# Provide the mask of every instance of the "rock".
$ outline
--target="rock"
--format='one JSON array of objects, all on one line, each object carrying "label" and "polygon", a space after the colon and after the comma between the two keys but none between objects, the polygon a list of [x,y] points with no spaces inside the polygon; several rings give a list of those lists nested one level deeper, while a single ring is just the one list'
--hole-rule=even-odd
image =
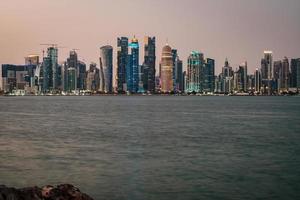
[{"label": "rock", "polygon": [[5,185],[0,185],[0,200],[94,200],[86,194],[80,192],[80,190],[74,186],[70,184],[60,184],[62,185],[57,185],[56,187],[49,185],[45,186],[41,188],[37,187],[31,187],[18,189],[4,186]]}]

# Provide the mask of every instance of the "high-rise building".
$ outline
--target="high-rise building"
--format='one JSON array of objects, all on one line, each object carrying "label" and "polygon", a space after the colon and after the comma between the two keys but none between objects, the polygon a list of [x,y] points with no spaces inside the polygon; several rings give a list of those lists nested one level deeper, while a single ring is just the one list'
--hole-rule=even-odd
[{"label": "high-rise building", "polygon": [[174,91],[177,92],[183,92],[184,86],[183,87],[184,82],[183,77],[183,64],[182,60],[179,59],[179,56],[177,56],[174,63],[175,77],[174,82],[175,80],[175,86]]},{"label": "high-rise building", "polygon": [[199,92],[203,92],[203,84],[204,78],[203,74],[204,74],[203,70],[204,62],[204,58],[203,54],[197,51],[192,51],[189,57],[188,56],[187,75],[187,86],[186,91],[189,92],[194,92],[198,93]]},{"label": "high-rise building", "polygon": [[155,91],[155,78],[156,68],[155,70],[156,62],[156,39],[157,38],[153,37],[152,38],[147,36],[144,39],[145,46],[144,47],[144,55],[143,74],[144,86],[143,86],[145,90],[151,93],[154,93]]},{"label": "high-rise building", "polygon": [[273,78],[273,55],[272,51],[264,51],[264,57],[261,61],[261,67],[262,83],[263,91],[261,91],[265,94],[271,95],[273,91],[274,87]]},{"label": "high-rise building", "polygon": [[261,87],[261,73],[257,67],[256,69],[254,77],[255,75],[255,91],[256,93],[260,93]]},{"label": "high-rise building", "polygon": [[113,47],[108,45],[100,48],[100,62],[101,78],[100,78],[102,83],[100,87],[100,91],[107,93],[112,93],[113,89]]},{"label": "high-rise building", "polygon": [[300,58],[296,59],[291,59],[291,73],[290,82],[290,86],[293,88],[297,88],[297,65],[300,59]]},{"label": "high-rise building", "polygon": [[47,57],[45,57],[44,56],[42,65],[43,71],[43,92],[47,92],[45,93],[52,92],[56,92],[60,89],[59,86],[59,72],[58,57],[57,59],[58,53],[58,49],[55,47],[49,47],[47,50]]},{"label": "high-rise building", "polygon": [[34,85],[34,74],[36,67],[36,65],[31,65],[33,64],[27,65],[17,65],[3,64],[2,67],[2,85],[4,92],[11,92],[14,90],[26,90],[27,87],[33,87]]},{"label": "high-rise building", "polygon": [[85,90],[86,88],[86,64],[84,62],[80,61],[78,61],[78,65],[77,72],[78,76],[77,77],[77,89],[81,90]]},{"label": "high-rise building", "polygon": [[176,71],[175,66],[176,68],[175,64],[176,66],[176,59],[178,58],[177,49],[172,49],[172,55],[173,69],[172,68],[173,74],[172,76],[173,80],[173,89],[175,93],[176,91]]},{"label": "high-rise building", "polygon": [[49,47],[47,50],[48,57],[50,60],[50,65],[52,69],[52,87],[50,86],[51,89],[55,91],[59,89],[59,82],[58,65],[58,49],[54,47]]},{"label": "high-rise building", "polygon": [[228,59],[226,58],[224,67],[222,69],[222,73],[220,78],[221,78],[220,88],[220,92],[222,93],[226,93],[227,94],[232,92],[233,90],[233,72],[232,68],[229,64]]},{"label": "high-rise building", "polygon": [[128,48],[128,38],[126,37],[122,37],[117,39],[117,90],[119,93],[126,92],[127,88],[126,79],[126,68],[127,64]]},{"label": "high-rise building", "polygon": [[90,68],[87,72],[86,84],[87,90],[91,91],[92,92],[97,92],[99,90],[100,84],[100,77],[99,70],[96,66],[96,63],[92,63],[90,64]]},{"label": "high-rise building", "polygon": [[68,83],[68,92],[74,92],[77,88],[77,74],[76,76],[77,71],[76,68],[72,67],[71,67],[67,69],[67,71],[68,79],[67,77]]},{"label": "high-rise building", "polygon": [[215,85],[215,60],[210,58],[207,58],[204,67],[204,73],[203,90],[204,92],[208,92],[210,93],[214,92]]},{"label": "high-rise building", "polygon": [[137,93],[139,88],[139,46],[138,39],[137,39],[134,37],[131,41],[131,42],[128,46],[128,51],[129,53],[127,57],[126,68],[126,77],[127,87],[127,91],[131,93]]},{"label": "high-rise building", "polygon": [[242,63],[239,67],[238,70],[234,72],[234,89],[238,92],[246,92],[248,91],[247,84],[248,75],[247,74],[247,62],[244,62],[246,63]]},{"label": "high-rise building", "polygon": [[172,53],[172,49],[168,44],[164,46],[162,50],[162,56],[160,64],[160,76],[161,88],[161,92],[166,93],[173,91],[173,60]]},{"label": "high-rise building", "polygon": [[277,87],[277,91],[280,93],[283,92],[287,92],[289,87],[289,62],[287,58],[286,57],[281,61],[274,61],[274,65],[273,76]]},{"label": "high-rise building", "polygon": [[37,55],[27,55],[29,56],[25,57],[25,65],[36,65],[36,67],[39,63],[39,56]]},{"label": "high-rise building", "polygon": [[280,90],[283,92],[287,92],[289,88],[289,74],[290,72],[289,67],[290,69],[289,65],[289,61],[287,57],[285,57],[282,62],[282,69],[280,73]]}]

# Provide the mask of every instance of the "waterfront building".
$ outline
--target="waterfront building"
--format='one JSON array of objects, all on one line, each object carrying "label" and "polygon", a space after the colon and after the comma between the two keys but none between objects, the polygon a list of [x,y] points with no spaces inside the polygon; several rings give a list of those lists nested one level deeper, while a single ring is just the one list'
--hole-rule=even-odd
[{"label": "waterfront building", "polygon": [[274,70],[273,74],[274,80],[276,84],[276,88],[278,92],[278,93],[287,92],[289,88],[289,62],[287,58],[286,57],[281,61],[275,61],[274,64]]},{"label": "waterfront building", "polygon": [[261,77],[261,73],[259,69],[257,68],[256,67],[255,76],[254,74],[255,80],[255,91],[256,93],[260,93],[261,91],[261,80],[262,82]]},{"label": "waterfront building", "polygon": [[128,52],[128,38],[126,37],[122,37],[117,39],[117,89],[118,93],[121,93],[126,92],[127,88],[126,79],[126,71]]},{"label": "waterfront building", "polygon": [[86,88],[86,64],[83,62],[78,60],[77,76],[77,89],[81,90],[85,90]]},{"label": "waterfront building", "polygon": [[183,84],[184,86],[183,73],[183,64],[182,60],[179,59],[179,56],[177,56],[175,60],[174,66],[175,74],[175,80],[174,78],[175,83],[175,87],[174,91],[177,92],[183,92],[184,87]]},{"label": "waterfront building", "polygon": [[291,68],[290,83],[290,87],[295,88],[297,88],[297,65],[300,59],[300,58],[296,59],[291,59]]},{"label": "waterfront building", "polygon": [[113,91],[113,47],[108,45],[100,48],[100,77],[100,91],[103,92],[108,93],[112,93]]},{"label": "waterfront building", "polygon": [[266,94],[270,95],[272,94],[274,89],[273,72],[273,55],[272,51],[264,51],[264,58],[262,58],[261,63],[261,69],[262,81],[263,93]]},{"label": "waterfront building", "polygon": [[144,39],[145,46],[144,47],[144,55],[143,74],[143,85],[144,89],[148,92],[153,93],[155,92],[155,78],[156,68],[155,70],[156,62],[156,38],[154,37],[148,37],[147,35]]},{"label": "waterfront building", "polygon": [[204,58],[203,54],[197,51],[192,51],[189,57],[188,56],[187,73],[187,85],[186,92],[194,92],[198,93],[203,91],[203,77],[204,72],[203,68],[204,64]]},{"label": "waterfront building", "polygon": [[2,71],[1,75],[2,81],[2,89],[6,92],[12,92],[18,90],[28,90],[35,85],[34,76],[36,68],[36,65],[31,65],[33,64],[27,65],[19,65],[3,64],[2,67],[1,71]]},{"label": "waterfront building", "polygon": [[97,92],[99,90],[100,84],[100,75],[99,70],[96,66],[96,63],[92,63],[90,64],[90,68],[87,72],[86,84],[87,90],[91,91],[92,92]]},{"label": "waterfront building", "polygon": [[67,69],[67,71],[68,79],[67,77],[68,83],[68,92],[73,92],[77,90],[77,72],[76,68],[72,67],[71,67]]},{"label": "waterfront building", "polygon": [[127,92],[133,93],[137,93],[139,88],[139,46],[138,39],[134,37],[131,41],[131,42],[128,46],[128,52],[126,66],[126,76],[127,88]]},{"label": "waterfront building", "polygon": [[204,65],[204,71],[203,69],[204,74],[203,87],[203,91],[207,93],[213,93],[215,88],[215,60],[207,57],[206,62]]},{"label": "waterfront building", "polygon": [[234,78],[233,76],[234,82],[234,90],[237,92],[246,92],[248,91],[247,84],[247,77],[248,79],[247,70],[247,62],[243,63],[239,66],[239,67],[234,73]]},{"label": "waterfront building", "polygon": [[162,55],[160,65],[160,76],[161,88],[161,92],[166,93],[173,91],[173,65],[172,48],[167,44],[163,47],[162,51]]},{"label": "waterfront building", "polygon": [[58,62],[58,57],[57,59],[58,53],[58,49],[55,47],[49,47],[47,50],[47,56],[43,58],[42,69],[43,67],[43,85],[42,89],[44,93],[55,92],[59,91],[60,83],[59,78],[60,72]]},{"label": "waterfront building", "polygon": [[223,66],[222,71],[221,80],[220,87],[221,85],[220,92],[223,93],[227,94],[232,93],[233,89],[233,72],[232,68],[229,64],[228,60],[226,57],[224,68]]}]

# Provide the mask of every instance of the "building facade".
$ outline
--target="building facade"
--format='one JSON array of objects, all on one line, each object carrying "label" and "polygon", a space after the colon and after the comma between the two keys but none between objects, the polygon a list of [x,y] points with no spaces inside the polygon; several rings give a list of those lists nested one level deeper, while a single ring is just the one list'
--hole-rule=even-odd
[{"label": "building facade", "polygon": [[173,87],[173,64],[172,49],[169,45],[165,45],[162,50],[162,55],[160,65],[160,76],[161,88],[161,92],[166,93],[172,92],[174,88]]},{"label": "building facade", "polygon": [[127,88],[126,79],[126,71],[128,52],[128,38],[126,37],[122,37],[117,39],[117,92],[120,93],[126,92]]},{"label": "building facade", "polygon": [[100,72],[101,70],[100,76],[101,74],[100,80],[101,82],[100,87],[100,91],[103,92],[108,93],[112,93],[113,91],[113,47],[109,45],[108,45],[100,48]]}]

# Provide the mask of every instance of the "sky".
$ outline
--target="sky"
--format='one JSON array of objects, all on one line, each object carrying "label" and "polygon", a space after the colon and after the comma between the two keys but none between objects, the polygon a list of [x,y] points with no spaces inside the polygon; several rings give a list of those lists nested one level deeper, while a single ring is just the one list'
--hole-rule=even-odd
[{"label": "sky", "polygon": [[71,49],[78,49],[79,58],[87,63],[96,62],[99,66],[99,47],[109,44],[114,47],[114,69],[116,65],[116,45],[117,37],[124,36],[131,38],[135,35],[140,41],[140,46],[141,63],[143,54],[144,36],[157,36],[157,65],[160,59],[162,47],[168,42],[171,47],[177,49],[181,60],[186,64],[188,55],[194,50],[202,52],[206,58],[212,58],[216,60],[216,73],[220,72],[226,57],[234,69],[244,61],[248,61],[248,73],[254,72],[255,68],[259,66],[264,50],[273,50],[275,60],[282,59],[285,55],[289,58],[300,57],[300,0],[294,0],[154,0],[25,0],[0,0],[0,64],[8,63],[23,64],[25,55],[36,54],[42,55],[42,51],[47,46],[41,46],[40,43],[54,43],[66,48],[59,49],[59,61],[65,61]]}]

